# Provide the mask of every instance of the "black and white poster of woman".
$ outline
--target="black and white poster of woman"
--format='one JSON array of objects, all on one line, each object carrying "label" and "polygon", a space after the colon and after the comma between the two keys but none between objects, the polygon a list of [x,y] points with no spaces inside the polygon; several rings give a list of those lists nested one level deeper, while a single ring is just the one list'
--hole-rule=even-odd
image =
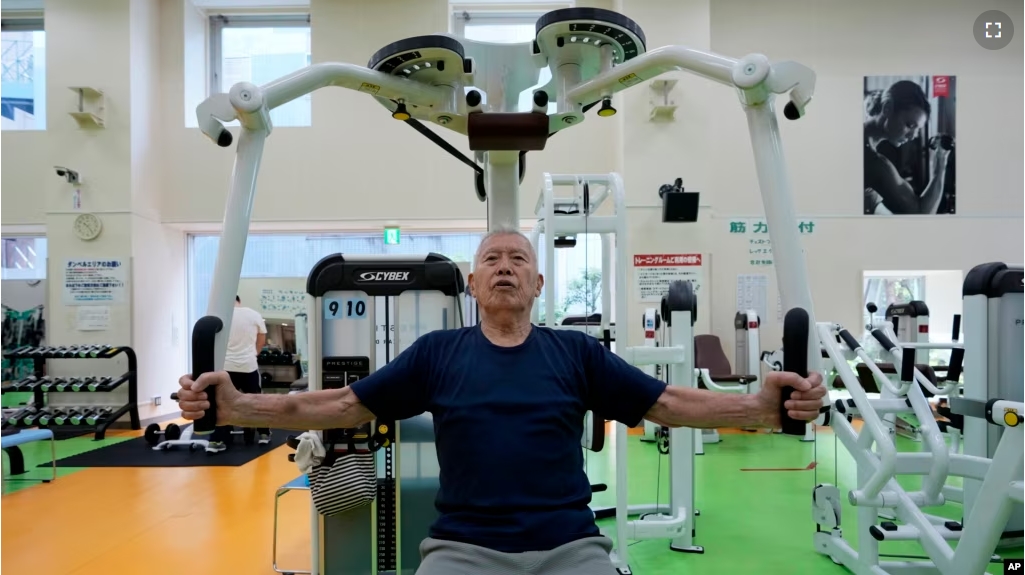
[{"label": "black and white poster of woman", "polygon": [[870,215],[927,215],[956,213],[955,161],[955,124],[956,80],[954,76],[870,76],[864,78],[864,213]]}]

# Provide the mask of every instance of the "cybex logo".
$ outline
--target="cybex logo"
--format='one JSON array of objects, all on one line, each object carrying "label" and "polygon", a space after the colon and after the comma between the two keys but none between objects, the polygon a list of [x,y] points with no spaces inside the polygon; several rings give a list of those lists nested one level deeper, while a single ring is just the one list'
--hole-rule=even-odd
[{"label": "cybex logo", "polygon": [[410,273],[409,271],[392,271],[390,272],[364,272],[358,275],[358,280],[362,282],[401,282],[408,281]]}]

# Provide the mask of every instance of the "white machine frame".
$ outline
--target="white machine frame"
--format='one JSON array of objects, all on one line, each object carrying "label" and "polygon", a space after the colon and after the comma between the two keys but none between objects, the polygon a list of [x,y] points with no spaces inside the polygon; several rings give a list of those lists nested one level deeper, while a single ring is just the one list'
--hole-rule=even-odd
[{"label": "white machine frame", "polygon": [[[633,509],[628,504],[627,428],[624,424],[616,422],[616,450],[615,457],[616,479],[616,536],[611,559],[621,575],[630,575],[629,554],[630,540],[670,539],[669,548],[677,552],[704,553],[703,546],[695,545],[695,517],[699,514],[695,508],[695,448],[701,444],[700,430],[687,427],[669,428],[669,488],[670,510],[669,514]],[[669,335],[665,347],[626,347],[621,355],[629,363],[636,366],[668,365],[670,384],[696,388],[697,370],[693,366],[694,348],[693,316],[691,310],[673,310],[665,324]],[[633,521],[628,518],[637,512],[641,516]]]},{"label": "white machine frame", "polygon": [[[851,400],[837,400],[831,426],[857,464],[858,485],[847,497],[857,509],[858,550],[854,549],[844,538],[840,523],[840,494],[835,485],[816,485],[813,500],[815,520],[819,527],[815,535],[816,549],[859,575],[958,575],[984,572],[1015,502],[1021,504],[1024,496],[1022,483],[1023,437],[1019,418],[992,422],[1006,428],[993,459],[949,453],[921,387],[930,382],[915,368],[912,379],[894,383],[880,370],[857,341],[839,325],[821,322],[817,327],[817,335],[851,395]],[[951,475],[983,481],[983,493],[975,503],[977,508],[961,527],[943,518],[924,513],[920,508],[944,504],[947,477]],[[923,443],[928,452],[898,454],[891,430],[883,420],[883,415],[913,411],[921,422]],[[914,540],[919,542],[932,561],[880,561],[879,542],[888,540]],[[885,386],[892,396],[870,399],[846,360],[853,353],[871,369],[880,386]],[[922,489],[908,492],[896,481],[896,474],[923,475]],[[1022,402],[996,401],[992,413],[1025,413]],[[883,511],[892,512],[903,524],[889,529],[876,524]],[[898,371],[903,364],[903,355],[893,338],[893,358]],[[856,414],[865,422],[859,434],[849,421]],[[960,541],[955,551],[945,542],[949,540]],[[845,343],[845,347],[835,341],[838,334]]]},{"label": "white machine frame", "polygon": [[[748,309],[737,312],[735,319],[735,357],[734,368],[737,374],[749,374],[759,376],[757,381],[749,383],[746,387],[747,393],[756,394],[761,390],[761,369],[760,318],[755,310]],[[741,318],[745,323],[742,329],[736,324]],[[744,341],[740,340],[740,332],[744,332]]]},{"label": "white machine frame", "polygon": [[[531,114],[545,114],[549,99],[556,103],[556,112],[547,115],[547,136],[586,120],[584,111],[599,102],[609,111],[613,94],[671,71],[689,72],[725,86],[736,94],[747,118],[758,181],[773,247],[780,295],[784,309],[799,307],[807,311],[811,330],[815,323],[807,270],[800,241],[775,108],[776,95],[788,95],[783,114],[793,121],[803,116],[815,90],[816,75],[809,67],[790,61],[772,63],[767,56],[756,53],[737,58],[683,46],[667,46],[647,51],[640,28],[623,15],[600,9],[572,8],[548,12],[538,20],[536,40],[519,44],[494,44],[444,35],[424,36],[395,42],[377,53],[367,67],[346,63],[317,63],[260,86],[244,81],[203,101],[196,109],[200,130],[222,148],[238,141],[213,281],[206,314],[193,329],[193,375],[223,368],[232,312],[242,266],[264,144],[272,129],[270,110],[319,89],[336,85],[372,96],[397,119],[429,122],[469,137],[479,175],[478,196],[488,202],[488,228],[520,225],[519,181],[523,149],[494,143],[489,137],[474,143],[473,126],[486,123],[487,116],[536,120]],[[635,348],[632,363],[683,364],[686,355],[679,346],[648,351],[655,356],[644,359],[644,348]],[[520,92],[536,84],[539,70],[549,67],[553,80],[536,92],[532,113],[516,110]],[[212,432],[217,407],[213,404],[203,420],[197,421],[194,435],[200,438]],[[616,275],[617,311],[625,313],[627,287],[625,274]],[[807,347],[808,371],[817,371],[821,360],[819,347],[812,337]],[[625,247],[626,225],[617,223],[617,236]],[[316,389],[317,368],[310,364],[310,389]],[[625,248],[617,247],[617,262],[627,262]],[[224,123],[238,121],[237,139]],[[598,231],[598,217],[591,217],[588,231]],[[446,61],[444,68],[427,64]]]},{"label": "white machine frame", "polygon": [[[550,62],[541,54],[537,65],[551,67],[554,80],[546,88],[557,91],[557,113],[551,116],[553,132],[583,122],[582,107],[672,70],[693,73],[734,89],[747,116],[766,219],[777,255],[774,261],[784,308],[802,307],[814,318],[807,271],[800,242],[774,105],[776,94],[788,94],[787,116],[801,117],[815,89],[815,73],[804,65],[790,61],[771,63],[765,55],[752,54],[738,59],[683,46],[668,46],[649,51],[619,64],[607,43],[602,49],[601,67],[588,77],[582,77],[581,55],[568,54]],[[272,129],[269,111],[323,87],[336,86],[368,93],[392,109],[397,101],[407,107],[409,114],[465,135],[467,117],[474,113],[488,113],[492,110],[470,109],[463,100],[464,86],[480,85],[501,95],[504,77],[478,73],[465,77],[445,78],[446,84],[429,84],[351,64],[318,62],[259,87],[246,81],[234,85],[227,94],[214,94],[197,107],[198,124],[203,133],[223,147],[230,145],[234,137],[223,124],[239,120],[238,143],[207,314],[229,325],[242,266],[263,146]],[[478,151],[487,172],[488,226],[519,225],[519,193],[518,160],[509,158],[516,153]],[[213,339],[214,369],[223,365],[229,331],[220,329]],[[820,364],[818,347],[809,346],[809,369]],[[460,38],[462,46],[487,51],[489,45]],[[508,111],[498,97],[488,101],[494,111]]]},{"label": "white machine frame", "polygon": [[[626,235],[625,193],[621,177],[615,173],[600,175],[545,174],[536,207],[538,220],[530,238],[537,252],[544,254],[545,296],[545,328],[580,330],[599,338],[608,330],[612,334],[621,323],[614,321],[612,303],[615,299],[615,317],[625,316],[627,307],[626,272],[613,270],[613,253],[617,262],[628,261],[628,242]],[[703,548],[693,544],[694,451],[700,444],[700,434],[689,428],[674,428],[669,431],[669,460],[670,472],[668,509],[658,505],[628,505],[628,431],[625,424],[615,421],[616,525],[612,560],[621,575],[630,575],[628,540],[668,539],[673,550],[701,553]],[[599,233],[602,244],[602,267],[601,319],[597,325],[558,325],[555,320],[556,237],[573,236],[586,233]],[[673,313],[670,339],[677,345],[654,346],[655,334],[640,347],[617,346],[617,353],[631,364],[651,371],[658,365],[669,365],[671,384],[695,387],[698,372],[693,365],[693,331],[690,311]],[[594,216],[606,200],[613,201],[612,215]],[[557,196],[556,186],[573,187],[573,196]],[[531,317],[534,323],[539,323],[540,305],[536,299]],[[646,326],[650,316],[651,331],[655,332],[655,310],[650,310],[645,316]],[[589,439],[593,414],[589,413],[585,425],[585,442]],[[610,296],[613,275],[615,279],[615,298]],[[641,516],[631,521],[630,516]]]},{"label": "white machine frame", "polygon": [[[664,346],[664,341],[660,338],[662,320],[658,309],[654,308],[645,308],[643,316],[644,345],[648,347],[660,347]],[[648,420],[643,421],[644,433],[640,439],[643,442],[650,443],[658,441],[657,431],[662,427]],[[644,366],[640,368],[651,376],[665,381],[661,366],[655,366]]]}]

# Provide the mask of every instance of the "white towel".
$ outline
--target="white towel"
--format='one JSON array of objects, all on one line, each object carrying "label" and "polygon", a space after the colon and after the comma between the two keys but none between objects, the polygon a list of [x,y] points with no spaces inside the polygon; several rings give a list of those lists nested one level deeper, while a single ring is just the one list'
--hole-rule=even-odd
[{"label": "white towel", "polygon": [[295,456],[295,462],[303,474],[309,474],[313,468],[321,463],[326,455],[326,450],[318,433],[305,432],[298,437],[299,441]]}]

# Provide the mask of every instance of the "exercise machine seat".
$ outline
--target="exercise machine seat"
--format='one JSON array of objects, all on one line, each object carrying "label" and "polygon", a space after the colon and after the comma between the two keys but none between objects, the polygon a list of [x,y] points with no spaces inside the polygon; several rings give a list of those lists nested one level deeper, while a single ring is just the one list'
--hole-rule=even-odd
[{"label": "exercise machine seat", "polygon": [[[742,375],[732,373],[732,367],[722,347],[720,340],[717,336],[709,334],[696,335],[694,339],[695,353],[694,363],[697,369],[706,369],[711,379],[717,383],[727,383],[745,385],[757,381],[757,375]],[[699,388],[706,388],[699,378],[698,382]]]}]

